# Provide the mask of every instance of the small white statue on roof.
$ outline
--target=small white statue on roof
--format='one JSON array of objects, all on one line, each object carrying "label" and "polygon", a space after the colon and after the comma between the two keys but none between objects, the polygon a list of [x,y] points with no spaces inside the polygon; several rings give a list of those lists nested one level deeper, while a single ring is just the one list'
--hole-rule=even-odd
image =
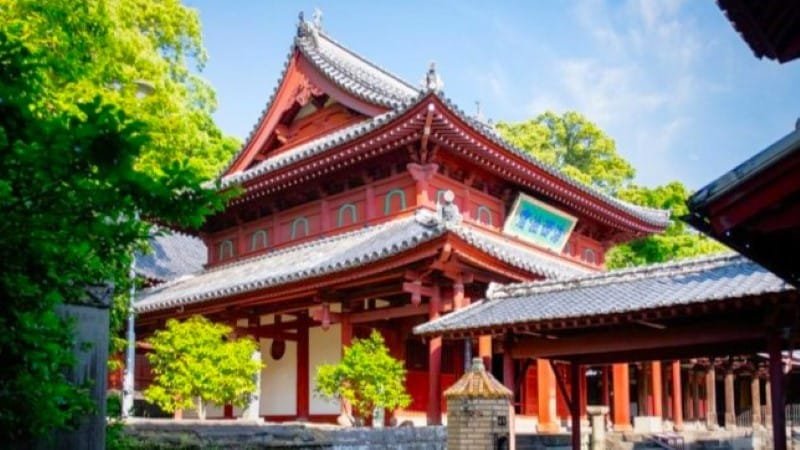
[{"label": "small white statue on roof", "polygon": [[425,79],[423,83],[425,89],[429,92],[442,91],[444,84],[441,78],[436,71],[435,62],[432,61],[426,74]]},{"label": "small white statue on roof", "polygon": [[319,30],[323,29],[322,28],[323,13],[322,13],[321,9],[317,8],[314,8],[314,10],[312,14],[312,22],[313,26]]}]

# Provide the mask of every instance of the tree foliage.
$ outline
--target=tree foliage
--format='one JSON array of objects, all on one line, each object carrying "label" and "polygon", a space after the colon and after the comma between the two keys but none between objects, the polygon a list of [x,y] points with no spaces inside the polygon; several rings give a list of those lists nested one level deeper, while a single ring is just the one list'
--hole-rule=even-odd
[{"label": "tree foliage", "polygon": [[[49,68],[42,87],[52,93],[53,107],[81,115],[78,105],[101,95],[106,104],[115,105],[143,124],[149,137],[137,159],[137,168],[156,173],[176,161],[185,162],[203,177],[211,177],[230,157],[239,145],[235,139],[224,136],[211,118],[216,106],[214,90],[192,68],[201,70],[207,58],[202,42],[200,19],[196,10],[183,6],[179,0],[6,0],[0,8],[0,26],[8,30],[13,29],[30,50],[39,55]],[[145,97],[142,88],[150,92]]]},{"label": "tree foliage", "polygon": [[606,254],[606,265],[611,268],[617,268],[650,264],[726,251],[726,247],[714,240],[693,230],[682,221],[677,219],[685,216],[689,213],[686,201],[690,193],[682,183],[674,181],[665,185],[649,188],[638,186],[631,186],[619,192],[619,197],[628,202],[647,207],[669,210],[673,219],[667,229],[662,233],[617,246]]},{"label": "tree foliage", "polygon": [[515,124],[500,122],[497,126],[498,130],[511,144],[527,152],[540,161],[558,169],[575,180],[610,194],[614,193],[631,182],[635,174],[634,168],[617,153],[615,142],[596,125],[577,112],[567,112],[559,116],[552,112],[546,112],[533,119]]},{"label": "tree foliage", "polygon": [[[30,45],[29,30],[18,21],[7,21],[7,15],[18,3],[6,2],[0,10],[0,208],[3,212],[0,228],[0,325],[0,356],[0,441],[23,441],[49,433],[52,429],[73,426],[91,407],[83,386],[74,386],[65,379],[64,370],[72,364],[73,330],[53,312],[56,305],[83,300],[88,285],[127,280],[133,246],[147,239],[150,225],[137,217],[158,217],[165,222],[188,228],[200,225],[205,215],[222,208],[226,199],[210,189],[203,188],[197,172],[176,161],[157,171],[144,171],[136,163],[152,137],[149,126],[126,115],[117,104],[99,96],[79,97],[67,108],[52,81],[67,70],[72,79],[81,79],[85,71],[95,70],[80,61],[58,63],[49,46]],[[74,26],[76,33],[101,31],[76,25],[87,7],[64,1],[59,10],[67,27]],[[79,52],[61,55],[65,59],[90,57]],[[70,35],[55,28],[47,32],[65,39]]]},{"label": "tree foliage", "polygon": [[549,111],[531,120],[515,124],[499,123],[498,130],[509,142],[543,162],[556,168],[577,181],[634,204],[654,208],[670,210],[673,219],[665,232],[613,248],[606,256],[606,263],[609,268],[616,268],[661,262],[723,251],[724,246],[694,231],[678,219],[688,213],[686,202],[690,194],[684,185],[676,181],[652,188],[631,184],[636,171],[624,158],[617,153],[615,143],[600,128],[578,113],[568,112],[559,116]]},{"label": "tree foliage", "polygon": [[380,333],[374,330],[368,338],[354,340],[351,346],[345,348],[343,357],[339,363],[318,366],[316,377],[316,392],[327,398],[337,398],[346,400],[354,407],[354,411],[364,418],[370,418],[376,407],[391,409],[408,406],[410,398],[405,389],[405,369],[402,363],[391,356]]},{"label": "tree foliage", "polygon": [[222,404],[230,403],[237,406],[245,406],[256,389],[255,377],[262,367],[261,362],[250,359],[258,347],[256,342],[250,338],[228,339],[233,329],[229,326],[213,323],[201,316],[194,316],[182,322],[172,319],[168,321],[164,330],[157,331],[149,340],[154,349],[148,356],[154,376],[153,384],[145,391],[145,398],[168,412],[196,408],[199,418],[204,419],[207,403]]}]

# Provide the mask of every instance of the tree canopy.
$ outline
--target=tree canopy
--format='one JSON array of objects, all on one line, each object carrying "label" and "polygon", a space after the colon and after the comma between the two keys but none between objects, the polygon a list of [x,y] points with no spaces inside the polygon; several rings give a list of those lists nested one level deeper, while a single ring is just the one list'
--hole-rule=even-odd
[{"label": "tree canopy", "polygon": [[629,267],[663,262],[725,251],[726,247],[714,240],[694,230],[678,219],[688,214],[687,200],[690,193],[682,183],[675,181],[653,188],[638,186],[631,186],[619,192],[620,198],[631,203],[654,208],[670,210],[673,220],[663,233],[614,247],[606,254],[606,265],[611,268]]},{"label": "tree canopy", "polygon": [[636,171],[626,160],[617,153],[615,142],[596,125],[577,112],[567,112],[559,116],[552,112],[546,112],[530,120],[519,123],[497,123],[497,129],[512,145],[527,152],[540,161],[558,169],[575,180],[605,192],[613,194],[633,180]]},{"label": "tree canopy", "polygon": [[125,111],[128,116],[141,122],[149,138],[144,144],[136,162],[137,168],[158,173],[175,161],[184,161],[202,177],[210,178],[226,163],[239,145],[236,139],[225,136],[215,124],[211,115],[217,106],[213,88],[196,73],[206,62],[207,56],[202,41],[200,20],[197,11],[182,5],[179,0],[104,0],[82,1],[40,0],[6,0],[0,10],[0,27],[14,32],[49,68],[40,88],[51,93],[49,107],[61,109],[80,115],[79,104],[99,96],[107,104],[114,105]]},{"label": "tree canopy", "polygon": [[615,268],[661,262],[723,251],[725,247],[713,240],[694,231],[678,219],[688,213],[686,202],[690,193],[682,183],[675,181],[653,188],[632,184],[636,170],[617,152],[615,143],[599,127],[577,112],[567,112],[561,115],[550,112],[546,112],[531,120],[514,124],[498,123],[498,130],[510,143],[541,161],[561,171],[577,181],[634,204],[654,208],[670,210],[673,220],[663,234],[651,236],[615,247],[606,256],[606,263],[609,268]]},{"label": "tree canopy", "polygon": [[[83,386],[74,386],[65,379],[64,370],[72,364],[73,332],[53,311],[58,304],[83,301],[87,286],[111,282],[118,286],[126,284],[134,248],[149,238],[150,224],[138,218],[154,218],[186,228],[199,226],[207,214],[221,209],[227,198],[203,186],[198,170],[176,159],[152,171],[140,162],[146,152],[152,152],[159,135],[150,124],[129,116],[126,110],[136,108],[114,98],[114,89],[105,89],[95,78],[99,55],[117,32],[107,19],[109,2],[22,2],[10,1],[0,7],[0,210],[4,211],[0,227],[0,326],[0,354],[4,355],[0,371],[0,441],[19,442],[76,424],[91,407]],[[99,89],[79,91],[84,81]]]},{"label": "tree canopy", "polygon": [[349,402],[360,417],[367,418],[371,417],[375,408],[393,409],[407,406],[410,402],[410,398],[405,389],[405,369],[402,362],[395,359],[390,355],[383,338],[378,331],[374,330],[368,338],[354,340],[351,346],[345,348],[341,363],[321,365],[317,368],[316,381],[316,391],[324,397],[344,399]]},{"label": "tree canopy", "polygon": [[255,378],[263,364],[250,358],[259,347],[252,338],[228,339],[233,330],[229,326],[213,323],[201,316],[194,316],[182,322],[172,319],[168,320],[165,329],[157,331],[149,340],[154,350],[148,354],[154,376],[153,383],[144,393],[147,400],[156,404],[167,412],[196,408],[199,419],[205,419],[206,406],[210,403],[221,405],[228,403],[238,406],[245,406],[256,389]]}]

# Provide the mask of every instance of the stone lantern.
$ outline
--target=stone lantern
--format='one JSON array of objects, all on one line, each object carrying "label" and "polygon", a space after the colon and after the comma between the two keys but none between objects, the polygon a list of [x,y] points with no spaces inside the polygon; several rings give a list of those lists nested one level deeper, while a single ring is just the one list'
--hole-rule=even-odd
[{"label": "stone lantern", "polygon": [[513,393],[489,373],[484,367],[482,358],[473,358],[471,369],[443,393],[447,401],[447,441],[449,450],[514,449],[514,411],[512,403]]}]

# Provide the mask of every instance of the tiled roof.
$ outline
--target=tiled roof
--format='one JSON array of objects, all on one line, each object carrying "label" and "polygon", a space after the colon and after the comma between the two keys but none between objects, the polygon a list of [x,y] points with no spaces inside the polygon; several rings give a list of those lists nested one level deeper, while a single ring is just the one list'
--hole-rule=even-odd
[{"label": "tiled roof", "polygon": [[171,280],[189,274],[201,271],[207,260],[207,249],[202,240],[179,232],[171,231],[164,231],[150,239],[151,252],[143,254],[137,254],[135,260],[135,271],[138,275],[147,279],[161,282]]},{"label": "tiled roof", "polygon": [[[424,99],[429,91],[423,86],[416,87],[376,65],[332,39],[319,26],[307,21],[301,21],[298,27],[298,34],[287,58],[287,65],[294,51],[298,50],[319,70],[333,82],[350,93],[369,102],[391,108],[388,112],[321,137],[269,158],[246,171],[222,177],[222,187],[244,182],[294,163],[325,152],[355,139],[388,123]],[[669,212],[641,207],[624,202],[571,179],[556,168],[551,167],[534,158],[529,154],[514,147],[502,138],[494,128],[462,111],[439,91],[434,92],[448,108],[482,134],[508,151],[518,154],[549,174],[579,189],[590,196],[596,197],[619,208],[652,225],[666,227],[669,223]],[[247,140],[249,142],[272,102],[271,98]],[[277,85],[272,97],[277,94]],[[239,153],[230,162],[239,158]]]},{"label": "tiled roof", "polygon": [[708,206],[709,203],[748,181],[758,177],[765,169],[785,161],[793,153],[800,152],[800,121],[799,119],[796,129],[774,143],[707,185],[696,192],[689,198],[688,202],[691,210],[695,212]]},{"label": "tiled roof", "polygon": [[416,327],[415,332],[419,334],[430,334],[597,315],[617,314],[673,306],[724,300],[787,291],[793,288],[762,267],[737,254],[725,254],[715,256],[609,272],[561,281],[532,282],[503,285],[491,284],[487,292],[487,298],[473,304],[469,307]]},{"label": "tiled roof", "polygon": [[416,87],[378,66],[335,41],[319,27],[309,22],[301,22],[295,42],[296,47],[329,79],[345,90],[358,97],[371,103],[380,105],[390,108],[397,108],[415,98],[420,93],[420,87]]},{"label": "tiled roof", "polygon": [[144,312],[206,301],[355,268],[398,254],[450,231],[486,253],[504,262],[531,272],[555,278],[573,277],[586,272],[587,270],[500,237],[493,236],[491,232],[459,222],[447,223],[434,214],[420,209],[415,217],[400,219],[269,253],[263,256],[245,260],[184,277],[142,292],[135,305],[137,311]]},{"label": "tiled roof", "polygon": [[475,357],[472,362],[472,367],[458,380],[443,393],[443,396],[448,399],[455,398],[483,399],[513,398],[513,392],[506,387],[495,378],[485,368],[482,357]]},{"label": "tiled roof", "polygon": [[399,109],[387,112],[335,131],[268,158],[248,170],[222,177],[221,184],[223,188],[250,180],[259,176],[311,157],[353,140],[381,126],[403,112]]}]

